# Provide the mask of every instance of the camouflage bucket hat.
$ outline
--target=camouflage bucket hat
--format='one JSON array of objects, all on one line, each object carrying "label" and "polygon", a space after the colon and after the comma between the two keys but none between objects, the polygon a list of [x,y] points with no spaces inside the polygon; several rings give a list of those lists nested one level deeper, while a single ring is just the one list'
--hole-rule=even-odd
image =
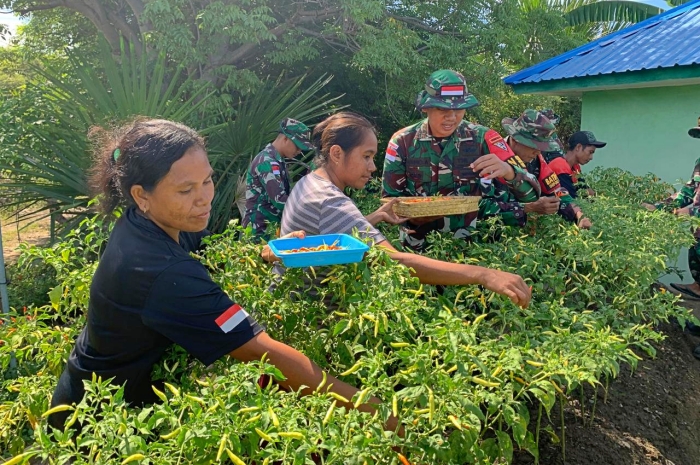
[{"label": "camouflage bucket hat", "polygon": [[455,71],[449,70],[438,70],[431,74],[425,84],[425,89],[418,94],[416,101],[416,108],[420,110],[428,108],[459,109],[467,109],[478,105],[478,101],[474,95],[468,92],[466,81],[463,75]]},{"label": "camouflage bucket hat", "polygon": [[691,137],[696,138],[700,138],[700,116],[698,119],[698,123],[697,127],[692,128],[688,130],[688,133]]},{"label": "camouflage bucket hat", "polygon": [[310,129],[303,123],[291,118],[285,118],[280,123],[279,132],[287,137],[294,142],[294,143],[300,150],[304,150],[306,151],[311,150],[312,146],[310,139]]},{"label": "camouflage bucket hat", "polygon": [[555,113],[553,109],[549,108],[541,110],[541,113],[555,125],[559,124],[560,118],[560,116]]},{"label": "camouflage bucket hat", "polygon": [[561,148],[554,138],[555,126],[549,119],[540,112],[532,109],[526,109],[521,116],[516,119],[510,118],[503,118],[502,125],[506,131],[513,139],[522,144],[541,151],[557,151]]}]

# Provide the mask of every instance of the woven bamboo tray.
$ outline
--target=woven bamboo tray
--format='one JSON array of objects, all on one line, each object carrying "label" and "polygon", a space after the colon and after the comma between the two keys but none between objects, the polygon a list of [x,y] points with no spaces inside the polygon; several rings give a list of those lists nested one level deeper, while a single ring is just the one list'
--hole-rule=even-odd
[{"label": "woven bamboo tray", "polygon": [[[478,210],[478,204],[481,196],[436,196],[434,197],[399,197],[400,201],[394,205],[393,210],[398,216],[410,218],[437,216],[445,216],[470,213]],[[388,203],[393,198],[382,198],[382,203]]]}]

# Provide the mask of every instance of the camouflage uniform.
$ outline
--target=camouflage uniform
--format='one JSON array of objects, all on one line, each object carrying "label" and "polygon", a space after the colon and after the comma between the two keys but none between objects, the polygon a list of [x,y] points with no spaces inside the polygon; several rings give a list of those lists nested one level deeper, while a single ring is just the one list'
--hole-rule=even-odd
[{"label": "camouflage uniform", "polygon": [[[700,157],[695,161],[695,166],[690,180],[677,192],[663,201],[656,204],[657,209],[662,209],[670,212],[676,209],[684,208],[690,206],[689,211],[690,216],[700,217]],[[696,241],[693,247],[689,248],[688,253],[688,262],[692,277],[696,282],[700,283],[700,229],[696,229],[694,234]],[[700,138],[700,127],[698,128],[692,128],[698,130],[698,134],[697,138]]]},{"label": "camouflage uniform", "polygon": [[[692,276],[695,282],[700,283],[700,229],[695,231],[696,241],[694,247],[690,248],[688,254],[689,267]],[[700,213],[700,158],[695,163],[695,167],[691,181],[686,186],[691,182],[696,184],[695,194],[693,197],[693,207],[690,208],[690,215],[698,217]],[[688,130],[689,137],[700,138],[700,119],[699,117],[697,126]],[[700,344],[693,351],[693,355],[700,360]],[[693,329],[698,330],[697,326],[688,322],[685,326],[692,331]]]},{"label": "camouflage uniform", "polygon": [[[242,226],[251,225],[253,234],[259,238],[270,239],[266,233],[269,224],[279,224],[284,206],[290,192],[290,181],[284,157],[279,153],[271,143],[266,146],[252,161],[247,173],[246,184],[246,206]],[[299,150],[311,150],[309,128],[301,122],[286,117],[280,124],[279,133],[292,140]]]},{"label": "camouflage uniform", "polygon": [[[539,184],[524,168],[524,164],[509,148],[497,132],[463,120],[452,135],[438,140],[430,134],[427,118],[395,133],[388,144],[384,164],[383,197],[449,195],[482,196],[478,212],[448,216],[418,227],[408,226],[413,232],[409,234],[404,228],[401,233],[403,244],[415,250],[422,250],[425,246],[425,236],[432,231],[452,232],[457,238],[469,238],[477,219],[497,215],[501,216],[506,224],[525,224],[525,214],[519,200],[527,202],[536,200],[539,196]],[[442,70],[432,74],[426,85],[426,90],[418,94],[417,105],[419,109],[431,107],[461,109],[477,105],[476,98],[467,92],[464,78],[457,72]],[[496,179],[492,181],[483,180],[469,167],[480,156],[493,153],[513,167],[515,178],[510,181]]]},{"label": "camouflage uniform", "polygon": [[[559,148],[558,150],[554,150],[542,151],[542,155],[547,163],[550,163],[553,159],[564,156],[566,148],[555,131],[552,135],[552,139],[558,144]],[[552,109],[544,109],[540,112],[554,125],[558,125],[560,120],[560,116],[555,113]]]},{"label": "camouflage uniform", "polygon": [[[511,118],[502,119],[502,125],[511,138],[522,144],[540,151],[556,151],[560,149],[560,145],[552,137],[556,129],[553,123],[539,111],[528,109],[517,119]],[[557,175],[549,166],[541,153],[535,159],[528,163],[527,168],[529,172],[536,176],[540,184],[543,195],[556,195],[560,201],[558,214],[569,221],[576,222],[581,210],[575,203],[573,199],[566,189],[562,188]]]}]

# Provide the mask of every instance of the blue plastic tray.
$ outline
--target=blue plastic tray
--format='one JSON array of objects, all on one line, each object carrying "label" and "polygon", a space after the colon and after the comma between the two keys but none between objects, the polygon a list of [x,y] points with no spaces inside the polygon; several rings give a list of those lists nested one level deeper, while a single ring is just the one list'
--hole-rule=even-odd
[{"label": "blue plastic tray", "polygon": [[[273,253],[280,258],[283,264],[290,268],[297,267],[320,266],[360,262],[363,258],[365,252],[369,250],[369,246],[347,234],[329,234],[325,235],[308,236],[304,239],[292,238],[271,240],[268,244]],[[282,253],[282,251],[296,249],[303,247],[316,247],[324,244],[328,245],[335,244],[343,248],[343,250],[293,253],[293,254]]]}]

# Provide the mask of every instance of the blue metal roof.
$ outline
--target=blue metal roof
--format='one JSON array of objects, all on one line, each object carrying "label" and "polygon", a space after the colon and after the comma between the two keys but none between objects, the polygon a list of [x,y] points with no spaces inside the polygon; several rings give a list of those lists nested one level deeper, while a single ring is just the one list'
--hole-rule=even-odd
[{"label": "blue metal roof", "polygon": [[513,85],[626,72],[700,64],[700,0],[694,0],[690,2],[594,41],[575,49],[504,78],[506,84]]}]

